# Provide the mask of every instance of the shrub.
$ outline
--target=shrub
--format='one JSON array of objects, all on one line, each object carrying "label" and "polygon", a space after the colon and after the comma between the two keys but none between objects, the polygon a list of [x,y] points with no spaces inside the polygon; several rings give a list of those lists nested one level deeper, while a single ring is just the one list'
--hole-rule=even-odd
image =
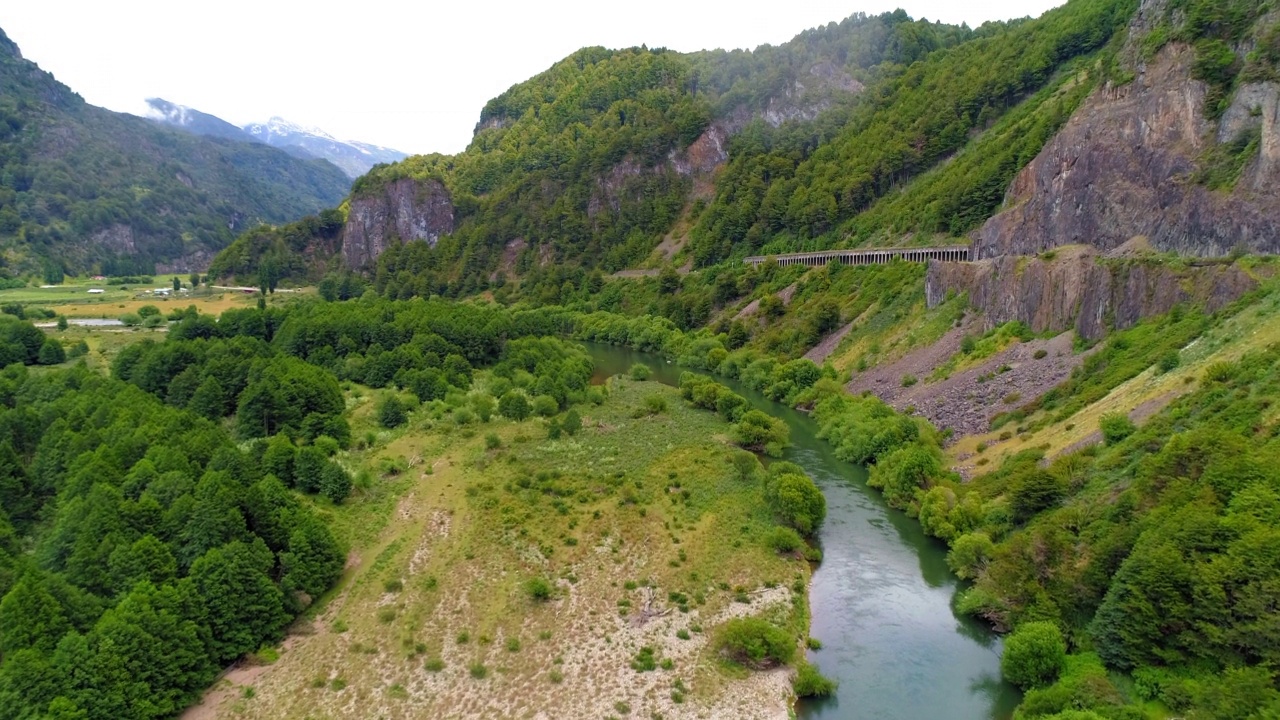
[{"label": "shrub", "polygon": [[548,395],[540,395],[534,398],[532,408],[534,414],[545,418],[550,417],[558,413],[559,409],[559,405],[555,398]]},{"label": "shrub", "polygon": [[955,539],[946,559],[948,565],[956,575],[962,579],[972,579],[981,571],[995,551],[995,546],[986,532],[974,532],[962,535]]},{"label": "shrub", "polygon": [[549,581],[542,577],[534,577],[526,580],[524,587],[526,595],[532,600],[536,602],[545,602],[551,599],[553,592],[553,587]]},{"label": "shrub", "polygon": [[966,355],[972,354],[976,348],[977,339],[972,335],[965,335],[962,339],[960,348],[962,353]]},{"label": "shrub", "polygon": [[765,496],[772,509],[783,522],[806,535],[812,535],[825,518],[826,512],[825,497],[810,478],[805,474],[788,473],[771,480],[766,486]]},{"label": "shrub", "polygon": [[1048,684],[1058,677],[1066,664],[1066,644],[1060,629],[1053,622],[1039,621],[1027,623],[1017,628],[1006,640],[1001,661],[1001,671],[1006,680],[1024,689]]},{"label": "shrub", "polygon": [[131,327],[135,327],[141,324],[142,319],[139,315],[132,313],[126,313],[121,315],[119,319],[125,326]]},{"label": "shrub", "polygon": [[487,667],[481,663],[476,662],[469,667],[470,676],[475,679],[483,679],[487,677],[488,671]]},{"label": "shrub", "polygon": [[1137,429],[1135,424],[1124,413],[1118,412],[1106,413],[1100,418],[1099,425],[1105,444],[1112,445],[1119,443],[1134,433]]},{"label": "shrub", "polygon": [[652,370],[648,366],[641,363],[637,363],[632,365],[629,371],[629,376],[632,380],[639,381],[645,381],[649,380],[652,374]]},{"label": "shrub", "polygon": [[528,400],[522,393],[512,390],[502,395],[498,404],[498,412],[504,417],[516,421],[522,421],[529,417],[531,410]]},{"label": "shrub", "polygon": [[488,433],[485,437],[485,442],[486,448],[492,450],[501,447],[501,438],[495,433]]},{"label": "shrub", "polygon": [[431,672],[439,672],[443,670],[445,666],[444,661],[440,658],[433,658],[428,660],[424,664],[424,670]]},{"label": "shrub", "polygon": [[575,409],[570,409],[565,415],[561,425],[564,432],[572,436],[577,434],[582,429],[582,422],[579,414]]},{"label": "shrub", "polygon": [[650,415],[654,415],[663,413],[667,411],[668,407],[666,399],[662,396],[657,394],[653,394],[645,397],[644,401],[645,411]]},{"label": "shrub", "polygon": [[738,423],[733,426],[735,441],[744,448],[763,451],[772,456],[779,456],[789,440],[789,429],[786,424],[758,410],[750,410],[744,414]]},{"label": "shrub", "polygon": [[735,662],[749,666],[760,668],[789,663],[794,657],[796,648],[793,639],[787,631],[768,621],[757,617],[743,617],[727,621],[717,632],[715,644],[719,651]]},{"label": "shrub", "polygon": [[793,681],[793,689],[797,697],[827,697],[833,695],[837,687],[837,683],[823,676],[811,663],[802,660],[797,667],[797,673]]},{"label": "shrub", "polygon": [[1169,372],[1177,368],[1180,363],[1180,353],[1176,350],[1170,350],[1159,358],[1157,365],[1159,374],[1163,374]]},{"label": "shrub", "polygon": [[1047,350],[1042,348],[1035,351],[1033,355],[1034,359],[1038,360],[1045,358],[1048,354]]},{"label": "shrub", "polygon": [[802,550],[805,546],[803,538],[793,528],[779,526],[772,529],[764,538],[766,546],[780,553],[794,553]]},{"label": "shrub", "polygon": [[631,662],[631,668],[637,672],[648,672],[657,669],[657,662],[654,649],[649,646],[643,646]]},{"label": "shrub", "polygon": [[903,376],[901,380],[901,387],[910,387],[917,384],[918,380],[915,376],[907,374]]}]

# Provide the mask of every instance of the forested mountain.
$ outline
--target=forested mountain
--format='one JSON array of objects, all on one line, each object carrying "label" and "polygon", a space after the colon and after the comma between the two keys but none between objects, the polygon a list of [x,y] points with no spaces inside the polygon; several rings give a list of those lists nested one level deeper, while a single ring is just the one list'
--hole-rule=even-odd
[{"label": "forested mountain", "polygon": [[62,271],[151,272],[157,262],[202,265],[238,233],[261,222],[285,223],[337,203],[348,188],[348,180],[334,165],[318,160],[301,160],[259,143],[198,136],[161,127],[150,121],[93,107],[36,65],[22,57],[16,45],[0,33],[0,207],[0,244],[13,271],[45,270],[50,279],[60,279]]}]

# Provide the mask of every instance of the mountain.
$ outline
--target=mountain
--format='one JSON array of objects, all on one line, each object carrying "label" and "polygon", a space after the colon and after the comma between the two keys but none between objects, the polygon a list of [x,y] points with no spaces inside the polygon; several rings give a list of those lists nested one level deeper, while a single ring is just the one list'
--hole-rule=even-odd
[{"label": "mountain", "polygon": [[146,100],[148,107],[147,117],[163,124],[182,129],[197,135],[209,136],[244,142],[259,142],[257,138],[247,133],[241,128],[218,117],[184,106],[175,104],[160,98],[150,98]]},{"label": "mountain", "polygon": [[268,122],[245,125],[243,131],[254,139],[302,157],[312,157],[327,160],[337,166],[353,179],[367,172],[376,164],[397,162],[406,158],[407,154],[392,149],[355,141],[341,141],[319,129],[303,127],[278,117],[272,117]]},{"label": "mountain", "polygon": [[149,120],[94,107],[34,63],[23,58],[16,45],[0,31],[0,246],[11,272],[45,271],[50,278],[60,277],[62,271],[147,272],[159,267],[201,267],[239,232],[260,223],[286,223],[340,202],[350,181],[330,163],[314,160],[301,160],[263,144],[219,137],[206,137],[163,127]]}]

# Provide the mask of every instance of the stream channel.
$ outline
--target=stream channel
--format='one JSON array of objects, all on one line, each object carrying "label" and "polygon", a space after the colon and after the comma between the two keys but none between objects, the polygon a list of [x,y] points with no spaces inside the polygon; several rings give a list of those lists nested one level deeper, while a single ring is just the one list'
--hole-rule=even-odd
[{"label": "stream channel", "polygon": [[[879,492],[866,486],[866,469],[836,459],[831,447],[817,436],[817,424],[805,414],[772,400],[728,378],[713,377],[746,398],[754,407],[788,423],[792,444],[783,458],[799,465],[813,478],[826,496],[828,515],[816,538],[824,558],[814,571],[810,589],[811,635],[822,642],[822,650],[808,652],[810,660],[827,676],[840,682],[837,694],[831,698],[797,703],[796,713],[799,719],[882,720],[1008,720],[1020,697],[1016,689],[999,678],[1000,638],[983,624],[954,612],[954,602],[961,583],[946,567],[944,544],[925,535],[916,521],[887,506]],[[597,377],[626,373],[633,363],[644,363],[653,369],[653,380],[675,386],[682,369],[659,355],[595,343],[584,343],[595,363]]]}]

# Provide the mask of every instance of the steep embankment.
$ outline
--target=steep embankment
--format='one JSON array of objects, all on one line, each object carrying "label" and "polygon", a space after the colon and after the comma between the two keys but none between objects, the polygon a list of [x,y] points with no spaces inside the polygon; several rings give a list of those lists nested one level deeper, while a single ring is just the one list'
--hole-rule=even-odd
[{"label": "steep embankment", "polygon": [[1280,111],[1280,84],[1273,80],[1241,81],[1227,109],[1216,119],[1212,84],[1193,76],[1204,61],[1189,44],[1172,42],[1146,61],[1138,48],[1167,9],[1166,3],[1149,1],[1135,18],[1129,35],[1135,75],[1131,83],[1100,88],[1014,181],[1007,194],[1005,209],[972,235],[976,258],[988,258],[1004,254],[1032,254],[1061,245],[1085,243],[1105,250],[1115,248],[1137,236],[1146,236],[1157,250],[1200,256],[1223,256],[1237,248],[1268,253],[1280,251]]},{"label": "steep embankment", "polygon": [[982,313],[987,329],[1013,320],[1024,322],[1036,333],[1074,329],[1084,340],[1098,340],[1111,330],[1131,327],[1143,318],[1163,314],[1179,304],[1195,303],[1214,313],[1256,286],[1256,281],[1235,264],[1227,263],[1201,266],[1142,258],[1108,258],[1088,246],[1075,246],[1037,257],[1007,255],[969,263],[930,263],[925,284],[928,306],[935,307],[954,295],[966,294],[970,305]]}]

